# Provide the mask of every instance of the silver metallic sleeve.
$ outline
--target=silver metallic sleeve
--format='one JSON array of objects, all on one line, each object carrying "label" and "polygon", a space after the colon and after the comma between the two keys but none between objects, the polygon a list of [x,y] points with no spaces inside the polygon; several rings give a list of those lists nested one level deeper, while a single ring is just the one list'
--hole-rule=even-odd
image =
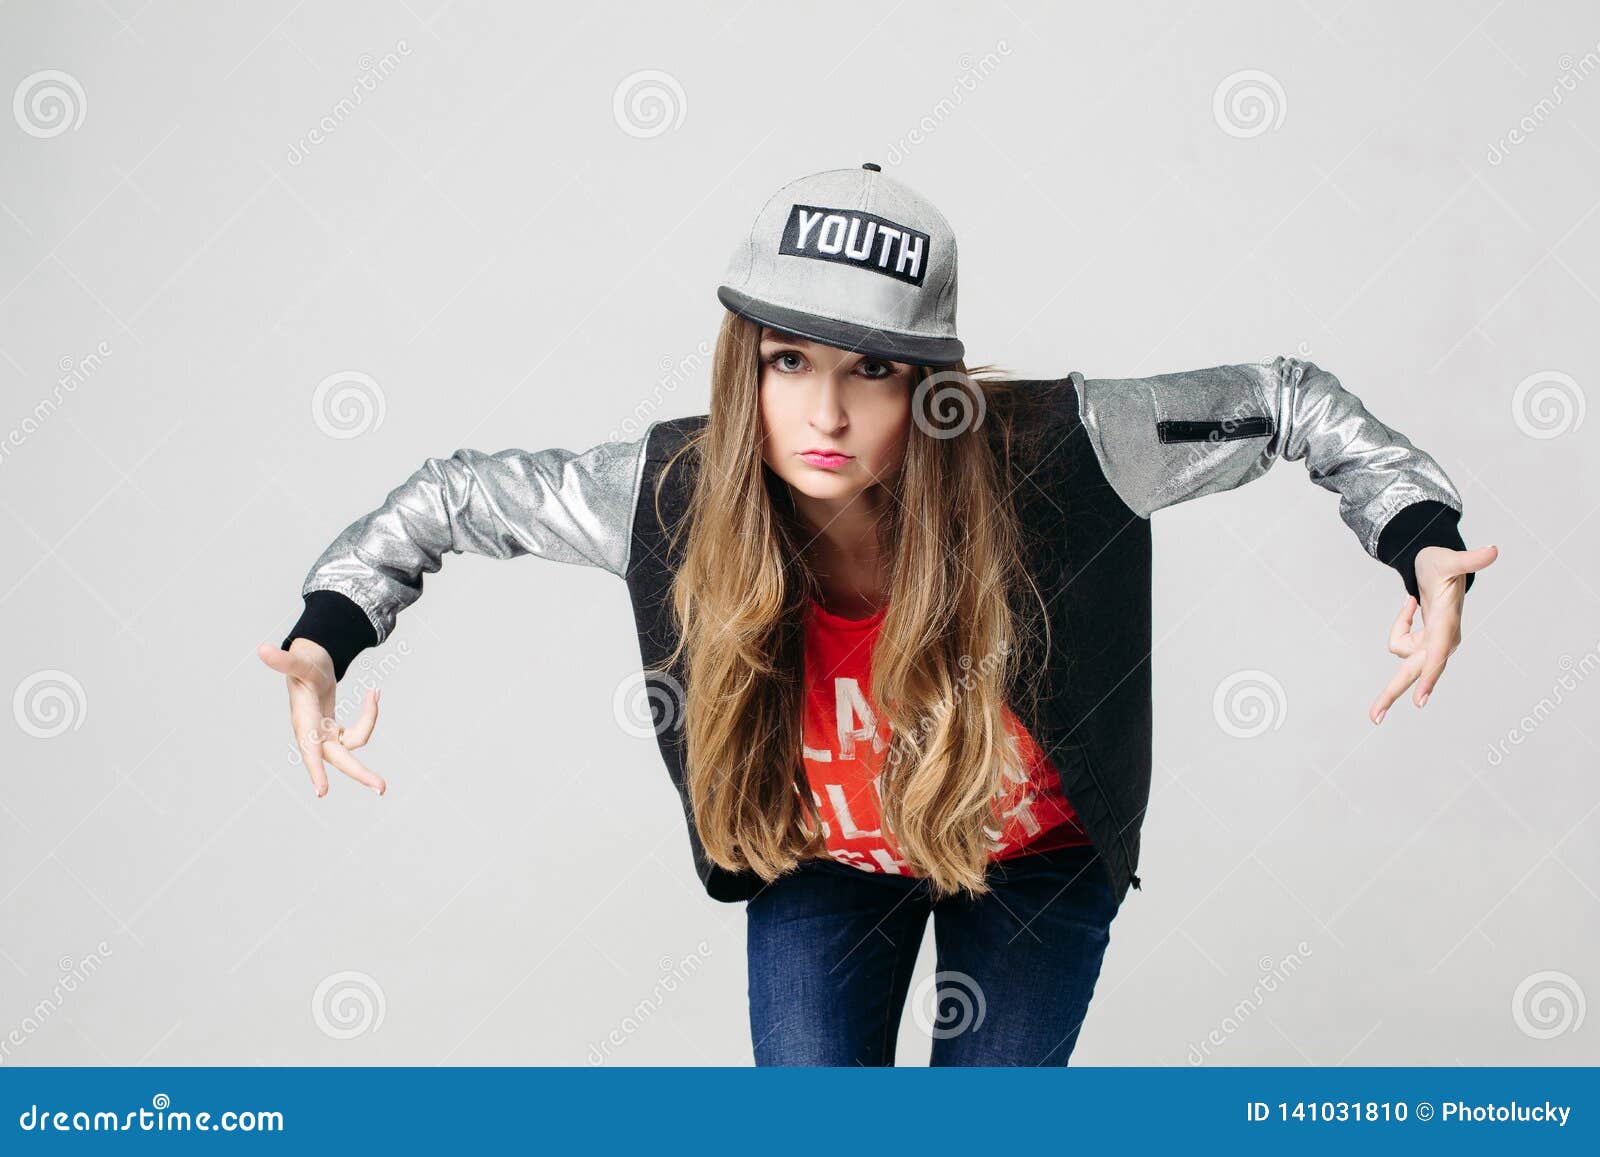
[{"label": "silver metallic sleeve", "polygon": [[508,449],[492,454],[462,448],[447,458],[431,458],[386,497],[382,505],[348,525],[316,559],[302,584],[301,595],[325,589],[346,596],[364,610],[381,644],[393,629],[397,614],[422,596],[423,575],[440,570],[445,553],[470,553],[503,559],[528,555],[601,568],[624,577],[629,561],[634,504],[644,467],[648,430],[637,440],[604,442],[581,453],[559,448],[530,451]]},{"label": "silver metallic sleeve", "polygon": [[1403,507],[1429,499],[1461,512],[1462,498],[1436,460],[1376,417],[1329,372],[1306,360],[1280,356],[1268,362],[1219,366],[1135,379],[1088,379],[1072,374],[1078,394],[1079,416],[1109,483],[1136,514],[1147,519],[1155,510],[1210,493],[1232,489],[1265,473],[1278,459],[1305,460],[1312,481],[1340,496],[1339,514],[1374,559],[1383,527]]}]

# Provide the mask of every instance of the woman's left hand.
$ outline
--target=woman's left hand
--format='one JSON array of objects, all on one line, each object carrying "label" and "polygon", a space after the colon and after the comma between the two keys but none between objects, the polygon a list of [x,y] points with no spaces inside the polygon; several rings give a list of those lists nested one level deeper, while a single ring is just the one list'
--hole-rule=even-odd
[{"label": "woman's left hand", "polygon": [[1369,710],[1369,717],[1374,724],[1380,724],[1392,703],[1415,681],[1414,706],[1424,707],[1449,658],[1462,641],[1460,627],[1467,575],[1484,569],[1497,559],[1498,549],[1493,545],[1461,552],[1444,546],[1429,546],[1418,552],[1414,563],[1424,623],[1423,631],[1412,631],[1412,623],[1420,601],[1409,595],[1392,625],[1388,650],[1404,662]]}]

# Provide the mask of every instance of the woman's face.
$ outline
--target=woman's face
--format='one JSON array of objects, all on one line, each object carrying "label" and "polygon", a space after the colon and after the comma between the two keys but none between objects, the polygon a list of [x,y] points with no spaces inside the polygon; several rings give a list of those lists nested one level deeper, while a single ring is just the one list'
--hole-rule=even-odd
[{"label": "woman's face", "polygon": [[766,465],[800,494],[826,502],[851,500],[871,485],[893,482],[902,463],[910,427],[914,369],[910,364],[885,360],[786,335],[764,327],[760,345],[761,372],[759,394],[764,431],[763,456]]}]

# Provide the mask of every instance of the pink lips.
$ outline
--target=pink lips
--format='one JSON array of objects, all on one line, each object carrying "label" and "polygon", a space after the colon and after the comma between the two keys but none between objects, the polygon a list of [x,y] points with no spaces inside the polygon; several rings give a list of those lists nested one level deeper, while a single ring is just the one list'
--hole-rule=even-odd
[{"label": "pink lips", "polygon": [[801,453],[800,457],[809,464],[822,468],[835,469],[850,461],[852,456],[836,453],[810,451]]}]

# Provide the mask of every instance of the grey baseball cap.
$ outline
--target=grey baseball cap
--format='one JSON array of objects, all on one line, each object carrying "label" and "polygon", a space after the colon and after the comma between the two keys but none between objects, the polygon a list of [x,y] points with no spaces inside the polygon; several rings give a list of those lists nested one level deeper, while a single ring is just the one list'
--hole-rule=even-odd
[{"label": "grey baseball cap", "polygon": [[732,312],[779,330],[828,345],[891,360],[933,366],[950,365],[964,358],[964,346],[956,335],[957,251],[953,228],[932,203],[896,179],[883,175],[878,165],[869,162],[858,168],[829,170],[801,177],[783,186],[763,205],[748,235],[734,250],[716,296]]}]

